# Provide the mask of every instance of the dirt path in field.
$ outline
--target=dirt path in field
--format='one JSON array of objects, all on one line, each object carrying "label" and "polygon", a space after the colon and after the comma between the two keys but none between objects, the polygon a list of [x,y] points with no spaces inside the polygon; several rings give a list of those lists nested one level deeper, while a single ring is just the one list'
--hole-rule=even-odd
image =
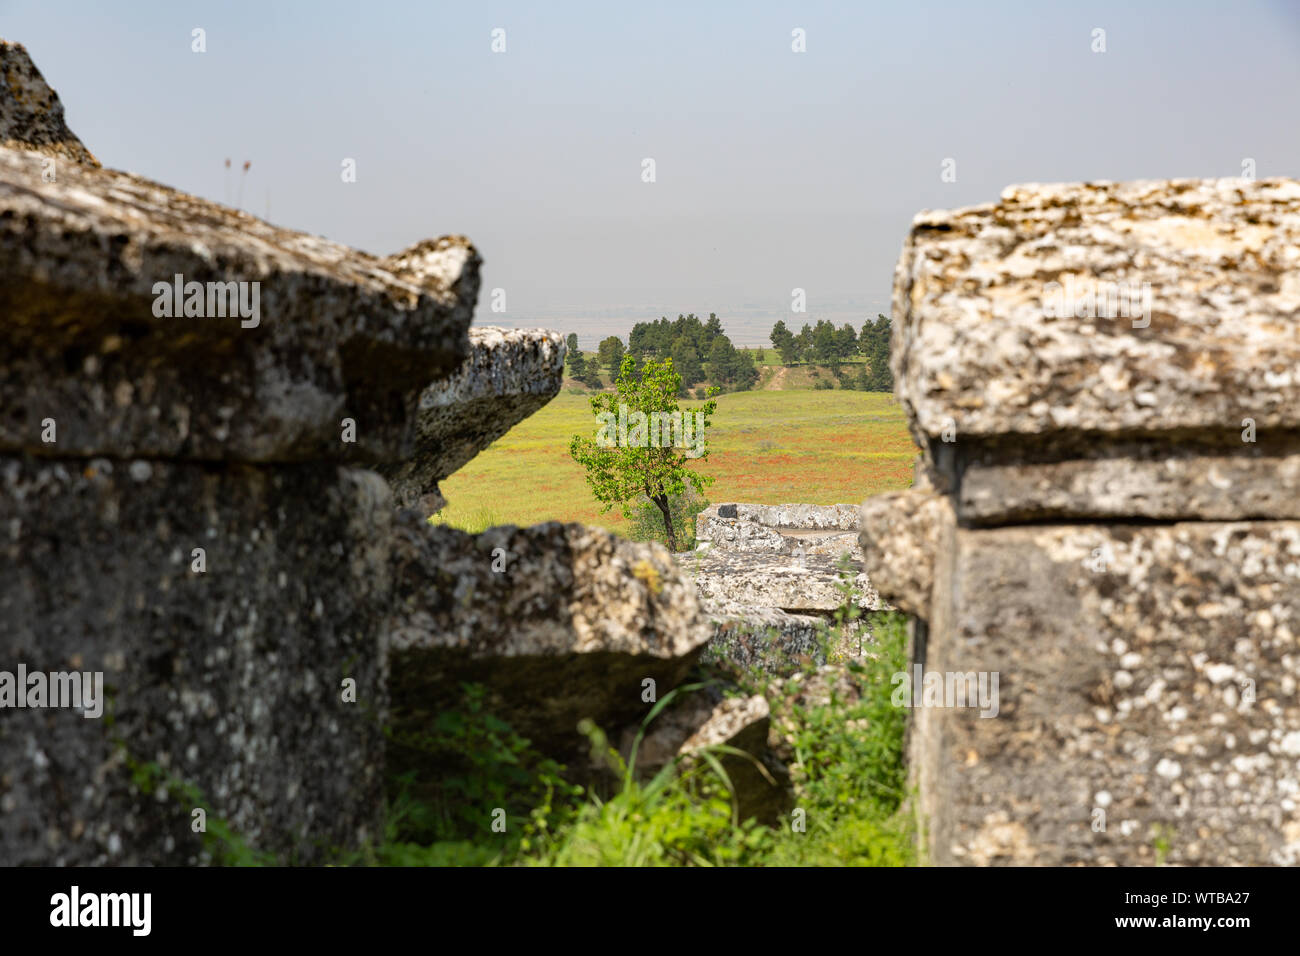
[{"label": "dirt path in field", "polygon": [[783,390],[785,380],[788,376],[789,368],[785,366],[781,366],[773,377],[769,381],[764,388],[764,390]]}]

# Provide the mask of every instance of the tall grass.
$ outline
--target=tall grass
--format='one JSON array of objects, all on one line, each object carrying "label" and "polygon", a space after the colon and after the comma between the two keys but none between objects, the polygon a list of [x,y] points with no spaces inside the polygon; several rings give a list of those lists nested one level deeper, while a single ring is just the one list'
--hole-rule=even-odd
[{"label": "tall grass", "polygon": [[[745,679],[744,692],[764,692],[785,745],[795,801],[791,813],[774,827],[739,819],[730,781],[719,757],[747,756],[726,747],[670,762],[647,781],[636,773],[636,744],[626,763],[595,725],[583,723],[594,757],[601,759],[619,783],[607,798],[565,782],[560,767],[537,754],[505,724],[475,708],[482,695],[467,687],[467,713],[439,717],[432,744],[444,752],[435,788],[421,793],[404,786],[395,804],[388,840],[368,857],[380,865],[719,866],[909,865],[915,863],[914,830],[907,801],[904,750],[906,710],[892,705],[892,676],[907,666],[906,618],[891,614],[876,630],[877,643],[870,654],[829,672],[808,662],[794,679],[755,674]],[[636,738],[638,744],[664,708],[696,685],[666,694],[647,715]],[[503,807],[509,824],[501,833],[490,829],[488,807]],[[805,695],[802,690],[819,678],[827,686],[824,695]]]},{"label": "tall grass", "polygon": [[458,509],[449,505],[429,518],[430,523],[443,525],[477,535],[488,529],[505,523],[494,509],[481,506],[470,509]]}]

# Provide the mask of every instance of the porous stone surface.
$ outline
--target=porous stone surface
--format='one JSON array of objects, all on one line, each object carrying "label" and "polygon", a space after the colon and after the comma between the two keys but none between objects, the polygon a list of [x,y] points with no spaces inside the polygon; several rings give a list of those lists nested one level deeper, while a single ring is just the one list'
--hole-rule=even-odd
[{"label": "porous stone surface", "polygon": [[[478,287],[479,255],[463,236],[432,240],[386,261],[317,237],[294,232],[129,174],[67,163],[54,182],[43,182],[39,155],[0,148],[0,405],[0,449],[70,457],[108,456],[252,461],[337,460],[364,462],[396,460],[409,450],[418,393],[431,381],[456,369],[468,354],[466,335]],[[214,295],[211,316],[155,316],[157,282],[170,286],[178,274],[187,282],[206,283],[257,283],[257,320],[228,314],[220,318]],[[56,422],[57,449],[43,440],[48,419]],[[355,422],[355,441],[345,441],[345,418]],[[253,286],[245,286],[251,311]]]},{"label": "porous stone surface", "polygon": [[697,542],[729,551],[770,552],[792,554],[851,555],[856,553],[858,543],[856,532],[839,530],[778,528],[739,518],[729,518],[701,513],[697,518]]},{"label": "porous stone surface", "polygon": [[[997,203],[917,215],[895,272],[891,367],[916,440],[924,449],[951,427],[958,438],[1070,433],[1112,435],[1240,429],[1243,418],[1252,418],[1260,429],[1300,429],[1300,183],[1283,179],[1220,179],[1012,186]],[[1086,316],[1086,295],[1128,288],[1150,285],[1148,314],[1135,318],[1050,317],[1070,287],[1070,305]]]},{"label": "porous stone surface", "polygon": [[[912,705],[911,763],[934,863],[1288,864],[1300,862],[1300,728],[1295,647],[1300,589],[1300,289],[1300,183],[1222,180],[1011,187],[996,204],[917,216],[896,271],[893,355],[896,389],[923,454],[913,491],[868,499],[861,512],[864,565],[883,597],[914,613],[913,665],[938,678],[999,678],[999,704],[990,709],[941,698]],[[1143,289],[1139,309],[1116,315],[1119,292]]]},{"label": "porous stone surface", "polygon": [[101,165],[67,125],[62,104],[57,94],[50,88],[22,45],[0,39],[0,147],[25,150],[96,167]]},{"label": "porous stone surface", "polygon": [[[711,505],[697,516],[697,551],[678,558],[695,578],[703,596],[716,605],[750,605],[757,609],[772,609],[830,611],[844,602],[839,587],[841,562],[847,558],[851,570],[861,562],[857,536],[857,509],[848,505],[823,506],[799,504],[769,506],[739,503]],[[870,583],[861,573],[850,575],[863,592],[861,605],[876,608]],[[770,580],[763,577],[771,570]]]},{"label": "porous stone surface", "polygon": [[[355,847],[381,835],[382,773],[381,717],[386,707],[381,623],[389,604],[389,553],[384,540],[393,509],[386,484],[371,472],[323,464],[267,467],[105,459],[67,461],[0,455],[0,670],[103,672],[107,703],[99,720],[65,709],[6,709],[0,719],[0,862],[9,865],[183,865],[209,861],[200,836],[192,831],[192,809],[203,808],[210,823],[220,817],[253,848],[305,863],[326,859],[334,847]],[[145,793],[132,780],[152,766],[160,791]],[[343,679],[355,681],[355,703],[343,701]],[[204,571],[195,571],[196,549],[203,549]],[[197,801],[180,784],[198,789]]]},{"label": "porous stone surface", "polygon": [[717,518],[737,519],[770,528],[801,531],[824,530],[853,531],[857,529],[857,510],[851,504],[813,505],[800,503],[775,505],[744,503],[725,503],[710,505],[697,515],[697,527],[708,527],[710,519]]},{"label": "porous stone surface", "polygon": [[[841,562],[848,558],[850,579],[859,591],[858,603],[864,612],[887,610],[866,574],[862,573],[857,533],[857,509],[848,505],[835,505],[723,503],[709,506],[697,516],[697,551],[676,556],[684,571],[694,579],[715,632],[706,658],[745,670],[755,667],[774,673],[787,673],[806,659],[825,664],[824,633],[834,611],[845,603]],[[870,620],[848,623],[831,653],[846,658],[858,656],[864,640],[870,641]]]},{"label": "porous stone surface", "polygon": [[697,518],[696,542],[734,551],[755,551],[784,552],[793,541],[785,537],[776,529],[750,521],[701,513]]},{"label": "porous stone surface", "polygon": [[793,555],[797,560],[807,555],[840,556],[847,555],[856,561],[860,556],[857,550],[857,509],[850,505],[817,506],[804,504],[766,505],[735,503],[710,505],[698,514],[696,520],[697,547],[702,551],[717,550],[744,552],[769,552]]},{"label": "porous stone surface", "polygon": [[866,499],[862,505],[860,541],[865,572],[892,604],[900,610],[928,619],[934,580],[934,564],[937,556],[943,553],[955,521],[950,499],[931,491],[914,489],[885,493]]},{"label": "porous stone surface", "polygon": [[1233,520],[1257,517],[1300,518],[1300,435],[1266,433],[1244,444],[1234,431],[1229,439],[1220,442],[1145,440],[1108,441],[1069,453],[1078,457],[1056,456],[1050,448],[1036,455],[1016,454],[1000,442],[970,449],[964,457],[955,508],[964,524],[987,525],[1053,520],[1145,518],[1167,520],[1190,518]]},{"label": "porous stone surface", "polygon": [[420,395],[413,451],[403,462],[379,468],[391,483],[398,506],[418,508],[431,515],[446,504],[439,491],[439,482],[459,469],[521,420],[532,414],[557,395],[562,382],[565,351],[564,339],[556,332],[539,329],[510,329],[485,327],[470,329],[470,355],[455,373],[428,386]]},{"label": "porous stone surface", "polygon": [[[774,608],[792,612],[829,612],[845,603],[845,595],[838,585],[841,578],[837,559],[827,555],[812,554],[801,557],[785,554],[731,551],[715,548],[682,556],[680,563],[685,574],[693,578],[702,598],[712,602],[764,608]],[[888,609],[866,575],[851,567],[847,578],[858,590],[857,605],[868,610]]]},{"label": "porous stone surface", "polygon": [[775,675],[788,675],[808,664],[821,665],[859,659],[869,654],[880,618],[890,612],[862,612],[858,619],[837,624],[833,615],[788,613],[777,609],[706,601],[703,607],[713,627],[713,635],[701,659],[703,663],[719,665],[725,670],[743,674],[762,671]]},{"label": "porous stone surface", "polygon": [[817,660],[821,655],[821,639],[828,622],[826,616],[789,613],[775,608],[755,607],[705,600],[702,605],[713,626],[713,635],[702,659],[706,662],[723,663],[747,672],[755,668],[771,672],[781,673],[796,668],[802,658]]},{"label": "porous stone surface", "polygon": [[1015,527],[960,531],[940,579],[950,599],[937,606],[926,644],[926,671],[1000,674],[998,717],[986,719],[977,708],[921,707],[914,710],[914,761],[921,775],[923,802],[934,830],[933,852],[937,863],[1155,863],[1155,843],[1165,843],[1172,864],[1300,863],[1300,661],[1295,652],[1300,626],[1300,523],[1288,521]]},{"label": "porous stone surface", "polygon": [[660,695],[681,681],[711,635],[691,582],[678,572],[670,554],[659,545],[628,542],[600,529],[553,522],[526,528],[502,526],[474,535],[427,523],[410,511],[397,517],[394,546],[395,596],[389,619],[394,727],[400,733],[421,727],[462,682],[482,683],[488,690],[487,709],[505,718],[544,751],[567,757],[586,744],[575,728],[586,717],[608,731],[645,716],[653,703],[644,696],[649,678]]}]

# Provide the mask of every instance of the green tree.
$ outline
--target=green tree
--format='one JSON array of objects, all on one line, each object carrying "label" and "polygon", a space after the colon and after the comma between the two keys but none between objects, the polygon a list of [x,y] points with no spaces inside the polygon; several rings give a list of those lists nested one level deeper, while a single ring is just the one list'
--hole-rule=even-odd
[{"label": "green tree", "polygon": [[707,347],[711,345],[713,339],[723,334],[723,331],[720,319],[714,313],[710,313],[708,322],[704,326],[704,339],[701,344]]},{"label": "green tree", "polygon": [[[603,503],[602,514],[620,503],[625,517],[632,519],[633,503],[642,496],[654,503],[663,519],[668,547],[674,552],[678,550],[670,499],[690,491],[701,493],[714,479],[687,468],[688,461],[703,462],[709,456],[706,432],[717,405],[710,388],[710,398],[699,408],[682,413],[677,400],[683,382],[671,359],[660,362],[648,358],[639,377],[635,373],[636,361],[629,355],[624,358],[612,392],[604,392],[589,399],[601,429],[595,438],[574,435],[569,446],[570,455],[586,470],[586,478],[596,500]],[[693,424],[690,448],[679,447],[651,423],[682,422],[676,436],[684,436],[686,420]]]},{"label": "green tree", "polygon": [[892,332],[890,318],[879,314],[875,322],[864,325],[862,339],[864,345],[863,350],[867,356],[868,369],[864,374],[862,386],[866,391],[875,391],[892,392],[894,383],[890,366],[891,342]]},{"label": "green tree", "polygon": [[831,322],[824,320],[819,320],[812,334],[813,346],[813,357],[815,361],[823,363],[834,362],[837,356],[836,330]]},{"label": "green tree", "polygon": [[783,321],[778,320],[774,326],[770,335],[770,340],[780,355],[782,363],[789,366],[799,359],[800,351],[796,338],[789,330]]},{"label": "green tree", "polygon": [[734,378],[738,360],[735,348],[725,336],[714,337],[710,350],[706,369],[708,378],[715,384],[730,383]]},{"label": "green tree", "polygon": [[847,360],[857,352],[858,343],[855,331],[851,325],[846,323],[835,334],[835,349],[837,357],[843,360]]},{"label": "green tree", "polygon": [[814,358],[813,352],[814,346],[814,333],[812,327],[807,323],[805,323],[796,337],[800,357],[811,360]]},{"label": "green tree", "polygon": [[699,355],[690,342],[684,339],[680,339],[672,346],[670,355],[684,387],[689,387],[704,379],[703,365]]},{"label": "green tree", "polygon": [[578,340],[576,333],[570,333],[566,340],[566,357],[572,377],[581,381],[585,373],[585,362],[584,357],[579,347]]},{"label": "green tree", "polygon": [[616,336],[611,336],[602,340],[598,345],[597,359],[600,365],[609,369],[611,377],[617,377],[625,350],[621,340]]},{"label": "green tree", "polygon": [[604,385],[600,377],[598,362],[595,359],[586,361],[582,374],[579,379],[583,385],[591,389],[599,390],[603,389]]},{"label": "green tree", "polygon": [[750,353],[743,350],[736,350],[736,362],[734,383],[737,390],[747,390],[753,387],[759,377],[759,372]]}]

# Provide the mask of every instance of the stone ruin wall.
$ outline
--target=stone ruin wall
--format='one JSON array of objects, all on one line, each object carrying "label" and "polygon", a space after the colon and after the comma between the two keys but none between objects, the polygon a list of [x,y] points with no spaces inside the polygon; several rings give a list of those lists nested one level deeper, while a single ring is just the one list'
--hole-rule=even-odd
[{"label": "stone ruin wall", "polygon": [[[859,657],[870,647],[875,619],[893,609],[881,598],[862,569],[863,560],[858,541],[859,507],[847,504],[834,505],[722,503],[708,506],[696,517],[696,551],[677,556],[684,573],[694,580],[714,635],[705,655],[743,667],[757,666],[774,674],[789,670],[792,662],[807,656],[819,664]],[[826,629],[834,623],[835,612],[849,601],[846,584],[855,590],[859,619],[848,623],[833,647],[826,647]]]},{"label": "stone ruin wall", "polygon": [[[893,372],[922,458],[913,490],[870,498],[862,508],[862,544],[867,572],[884,597],[916,616],[914,664],[930,672],[1000,674],[1000,711],[991,719],[968,707],[914,707],[911,751],[932,861],[941,864],[1214,864],[1300,863],[1300,393],[1300,183],[1232,179],[1012,187],[996,203],[916,217],[895,277]],[[1141,288],[1147,308],[1105,318],[1096,305]],[[1077,295],[1061,309],[1061,289]]]}]

